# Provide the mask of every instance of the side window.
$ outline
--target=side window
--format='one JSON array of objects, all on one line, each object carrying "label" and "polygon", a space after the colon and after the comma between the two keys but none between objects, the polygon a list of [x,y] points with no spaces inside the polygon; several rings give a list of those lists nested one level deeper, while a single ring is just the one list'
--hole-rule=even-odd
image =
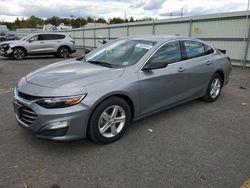
[{"label": "side window", "polygon": [[183,41],[186,51],[187,57],[188,59],[198,57],[205,55],[205,52],[203,44],[199,42],[193,41]]},{"label": "side window", "polygon": [[45,40],[57,40],[65,38],[65,35],[55,34],[48,34],[46,35],[45,36]]},{"label": "side window", "polygon": [[43,40],[53,40],[53,35],[51,34],[43,34]]},{"label": "side window", "polygon": [[204,44],[205,53],[206,55],[214,53],[213,47],[212,49],[210,46]]},{"label": "side window", "polygon": [[172,63],[177,62],[182,60],[181,50],[180,45],[178,41],[174,41],[176,42],[171,42],[166,44],[159,49],[151,58],[150,61],[154,62],[159,61],[166,61],[168,63]]},{"label": "side window", "polygon": [[35,35],[30,38],[27,40],[36,41],[38,40],[38,35]]},{"label": "side window", "polygon": [[42,40],[46,40],[46,35],[44,34],[39,34],[38,36],[38,40],[41,41]]},{"label": "side window", "polygon": [[54,36],[57,38],[55,39],[63,39],[67,36],[58,34]]}]

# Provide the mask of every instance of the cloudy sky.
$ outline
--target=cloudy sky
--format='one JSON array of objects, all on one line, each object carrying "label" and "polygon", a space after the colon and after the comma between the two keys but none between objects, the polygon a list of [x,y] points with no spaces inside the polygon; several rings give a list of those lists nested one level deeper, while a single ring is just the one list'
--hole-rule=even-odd
[{"label": "cloudy sky", "polygon": [[25,18],[33,15],[45,18],[53,16],[68,17],[73,14],[76,17],[85,17],[89,16],[94,17],[101,17],[107,19],[113,17],[120,17],[124,18],[124,12],[126,11],[127,17],[141,18],[146,16],[160,19],[169,17],[170,13],[174,16],[179,16],[182,8],[184,16],[216,13],[221,12],[229,12],[234,11],[247,10],[247,4],[248,0],[0,0],[0,21],[12,21],[16,19],[16,17]]}]

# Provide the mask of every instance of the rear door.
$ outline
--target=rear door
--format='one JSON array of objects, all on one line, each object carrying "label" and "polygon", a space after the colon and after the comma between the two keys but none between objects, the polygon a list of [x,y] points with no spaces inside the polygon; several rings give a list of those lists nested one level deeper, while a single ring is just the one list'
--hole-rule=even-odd
[{"label": "rear door", "polygon": [[56,39],[56,35],[54,34],[43,34],[44,50],[43,48],[44,53],[50,53],[55,52]]},{"label": "rear door", "polygon": [[183,73],[185,72],[188,87],[186,93],[191,97],[201,96],[206,88],[209,81],[212,75],[214,70],[213,57],[214,50],[210,47],[200,42],[196,41],[188,40],[183,40],[182,43],[184,49],[185,57],[185,63],[183,63]]},{"label": "rear door", "polygon": [[61,45],[62,41],[65,37],[65,35],[61,34],[47,34],[45,37],[47,45],[48,45],[47,47],[50,52],[56,52],[59,46]]},{"label": "rear door", "polygon": [[149,59],[148,64],[152,60],[166,61],[168,63],[167,67],[163,68],[148,70],[141,70],[138,72],[140,91],[140,99],[141,115],[143,115],[167,106],[178,102],[183,100],[187,97],[186,93],[187,87],[187,83],[186,74],[182,72],[182,68],[183,60],[181,48],[179,41],[172,41],[174,42],[169,42],[164,45]]}]

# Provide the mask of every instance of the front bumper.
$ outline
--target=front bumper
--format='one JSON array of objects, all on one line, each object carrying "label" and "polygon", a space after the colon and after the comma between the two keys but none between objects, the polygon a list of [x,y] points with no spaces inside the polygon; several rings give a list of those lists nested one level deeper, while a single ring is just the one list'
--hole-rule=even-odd
[{"label": "front bumper", "polygon": [[14,106],[15,116],[18,124],[24,128],[29,130],[38,137],[48,139],[59,141],[68,141],[80,139],[85,138],[86,136],[88,120],[90,111],[88,107],[82,103],[69,107],[65,108],[51,109],[47,109],[42,107],[38,105],[33,101],[28,101],[21,98],[15,94],[14,101]]},{"label": "front bumper", "polygon": [[13,51],[10,47],[7,51],[2,48],[0,48],[0,55],[6,57],[11,57],[13,53]]}]

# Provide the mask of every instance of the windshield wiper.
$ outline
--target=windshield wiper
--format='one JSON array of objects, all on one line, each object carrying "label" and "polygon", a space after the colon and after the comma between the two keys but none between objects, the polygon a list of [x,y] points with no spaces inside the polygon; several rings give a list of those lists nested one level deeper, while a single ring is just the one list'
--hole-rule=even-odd
[{"label": "windshield wiper", "polygon": [[103,66],[111,68],[112,66],[112,64],[106,62],[98,61],[92,61],[90,60],[86,62],[88,62],[94,64]]},{"label": "windshield wiper", "polygon": [[85,55],[83,55],[77,58],[75,59],[78,61],[82,61],[86,62]]}]

